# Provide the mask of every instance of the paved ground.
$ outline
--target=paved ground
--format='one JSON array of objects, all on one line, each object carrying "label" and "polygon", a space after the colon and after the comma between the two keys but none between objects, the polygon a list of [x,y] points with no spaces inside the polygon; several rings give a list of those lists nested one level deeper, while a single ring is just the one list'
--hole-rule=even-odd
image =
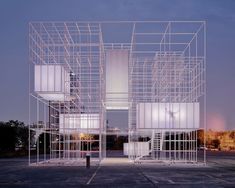
[{"label": "paved ground", "polygon": [[176,166],[170,166],[159,164],[136,164],[130,163],[123,159],[119,159],[118,166],[111,158],[104,162],[99,166],[93,166],[89,169],[87,169],[83,166],[79,166],[57,167],[53,166],[47,167],[37,167],[27,166],[27,158],[0,159],[0,187],[8,188],[9,187],[41,187],[45,188],[52,187],[60,188],[65,187],[126,187],[194,187],[235,187],[235,152],[226,153],[222,152],[208,152],[208,163],[207,167],[192,167],[188,166],[184,167]]}]

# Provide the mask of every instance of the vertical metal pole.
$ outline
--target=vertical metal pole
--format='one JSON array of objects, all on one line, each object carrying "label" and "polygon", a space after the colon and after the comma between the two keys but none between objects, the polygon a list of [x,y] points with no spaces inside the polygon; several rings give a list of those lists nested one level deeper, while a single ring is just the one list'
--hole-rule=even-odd
[{"label": "vertical metal pole", "polygon": [[207,38],[206,33],[206,22],[204,22],[204,72],[205,70],[204,76],[205,74],[204,79],[205,82],[204,87],[204,102],[203,100],[204,104],[204,128],[205,126],[204,133],[204,164],[206,165],[206,139],[207,125],[206,110],[206,95],[207,91],[205,90],[207,90],[206,85],[206,59],[207,57],[206,52],[207,54],[206,46],[207,48],[206,43]]},{"label": "vertical metal pole", "polygon": [[30,94],[31,96],[30,85],[30,70],[31,72],[30,66],[30,62],[28,66],[29,68],[29,83],[28,81],[29,89],[29,94],[28,98],[29,96],[28,100],[29,104],[28,105],[29,115],[28,119],[29,117],[28,122],[28,165],[32,164],[31,163],[31,133],[30,129],[31,125],[31,98]]},{"label": "vertical metal pole", "polygon": [[[40,135],[39,133],[37,140],[37,165],[39,161],[39,145],[40,139]],[[37,131],[39,131],[38,120],[39,122],[39,102],[37,98],[37,119],[36,117],[37,121]]]},{"label": "vertical metal pole", "polygon": [[43,107],[44,105],[44,131],[43,129],[44,135],[44,162],[46,159],[46,106],[44,103]]}]

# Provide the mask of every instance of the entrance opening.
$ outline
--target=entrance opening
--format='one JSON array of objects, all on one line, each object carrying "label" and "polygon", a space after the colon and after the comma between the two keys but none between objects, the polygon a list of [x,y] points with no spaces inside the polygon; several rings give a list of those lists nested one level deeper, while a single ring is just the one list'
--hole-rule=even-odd
[{"label": "entrance opening", "polygon": [[106,128],[107,132],[106,141],[106,157],[126,157],[128,156],[124,156],[123,149],[123,144],[128,142],[128,110],[107,110],[106,117]]}]

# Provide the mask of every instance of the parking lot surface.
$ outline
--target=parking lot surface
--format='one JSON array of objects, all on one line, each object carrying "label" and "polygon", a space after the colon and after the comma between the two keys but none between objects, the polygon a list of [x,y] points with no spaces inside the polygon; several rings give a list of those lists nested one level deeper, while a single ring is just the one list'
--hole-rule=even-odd
[{"label": "parking lot surface", "polygon": [[32,188],[41,187],[45,188],[52,187],[60,188],[77,187],[158,187],[235,187],[235,152],[208,152],[207,157],[207,166],[202,165],[196,166],[179,164],[175,165],[148,163],[134,164],[126,159],[118,158],[109,158],[101,162],[101,164],[91,166],[90,169],[86,169],[85,165],[77,166],[28,166],[27,158],[0,159],[0,187],[34,187]]}]

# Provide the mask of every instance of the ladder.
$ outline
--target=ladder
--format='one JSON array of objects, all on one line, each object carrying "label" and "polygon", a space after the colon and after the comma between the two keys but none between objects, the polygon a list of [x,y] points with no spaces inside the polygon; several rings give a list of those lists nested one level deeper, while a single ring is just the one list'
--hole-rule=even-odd
[{"label": "ladder", "polygon": [[163,150],[163,148],[164,132],[162,131],[158,131],[154,130],[152,131],[151,146],[151,155],[153,159],[160,159],[162,148]]},{"label": "ladder", "polygon": [[163,141],[163,132],[159,131],[152,130],[154,131],[152,131],[151,146],[151,151],[162,151]]}]

